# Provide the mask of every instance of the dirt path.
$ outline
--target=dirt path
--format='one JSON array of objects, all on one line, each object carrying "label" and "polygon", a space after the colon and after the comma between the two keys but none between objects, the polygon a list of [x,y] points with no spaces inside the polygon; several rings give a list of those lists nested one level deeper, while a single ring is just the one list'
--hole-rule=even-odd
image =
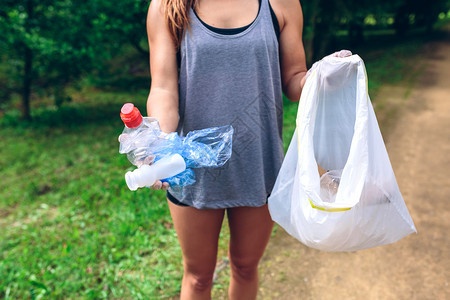
[{"label": "dirt path", "polygon": [[[259,299],[415,299],[450,299],[450,171],[450,40],[430,44],[424,55],[424,70],[396,118],[395,125],[389,127],[389,134],[383,132],[391,161],[402,193],[418,231],[394,244],[350,253],[327,253],[308,248],[288,235],[280,228],[272,239],[261,264],[261,283]],[[376,96],[393,98],[406,91],[387,87]]]}]

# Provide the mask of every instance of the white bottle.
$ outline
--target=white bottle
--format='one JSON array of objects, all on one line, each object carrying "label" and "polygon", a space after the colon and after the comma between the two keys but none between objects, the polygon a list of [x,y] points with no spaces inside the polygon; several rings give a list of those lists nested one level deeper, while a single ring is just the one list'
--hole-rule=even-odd
[{"label": "white bottle", "polygon": [[184,160],[182,156],[178,154],[173,155],[164,157],[151,165],[143,165],[136,170],[127,172],[125,175],[126,184],[130,190],[134,191],[140,188],[148,186],[152,186],[157,180],[168,178],[176,175],[182,172],[186,169],[186,165]]}]

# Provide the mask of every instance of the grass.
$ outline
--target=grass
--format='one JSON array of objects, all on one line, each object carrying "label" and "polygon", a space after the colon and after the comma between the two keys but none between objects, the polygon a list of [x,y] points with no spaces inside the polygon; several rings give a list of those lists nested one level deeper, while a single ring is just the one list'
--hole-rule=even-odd
[{"label": "grass", "polygon": [[[107,298],[118,299],[166,299],[178,295],[182,273],[181,254],[165,200],[165,193],[143,189],[131,193],[126,187],[123,177],[124,173],[133,167],[124,156],[119,155],[117,138],[123,127],[117,113],[124,102],[132,101],[144,110],[147,91],[139,89],[131,92],[100,90],[90,87],[78,91],[71,91],[72,102],[66,103],[58,110],[50,105],[33,108],[35,122],[25,124],[18,120],[18,111],[11,109],[0,120],[0,178],[0,298],[9,299],[27,298],[36,299],[72,299],[76,298],[89,299]],[[423,40],[415,39],[382,47],[354,51],[365,59],[369,78],[369,91],[372,96],[385,83],[399,83],[409,79],[408,74]],[[286,149],[294,130],[297,105],[285,99],[284,114],[284,138]],[[218,277],[213,294],[218,295],[227,287],[229,270],[225,269]],[[228,233],[225,223],[220,244],[219,262],[226,265],[226,252]]]},{"label": "grass", "polygon": [[[117,113],[125,99],[136,98],[145,99],[144,92],[137,95],[86,91],[80,95],[86,98],[82,103],[73,103],[70,112],[80,117],[77,124],[72,116],[67,123],[57,117],[58,113],[51,109],[39,113],[40,122],[28,127],[3,127],[0,133],[2,144],[0,151],[1,180],[0,185],[0,279],[0,297],[5,299],[54,297],[59,298],[121,298],[148,299],[148,294],[155,298],[176,295],[179,289],[181,254],[170,220],[163,192],[150,192],[144,189],[133,193],[127,190],[122,176],[131,166],[126,157],[119,155],[117,137],[123,128]],[[104,112],[98,114],[96,119],[90,116],[83,119],[86,108],[98,102],[95,108]],[[107,102],[110,108],[102,109]],[[140,107],[144,107],[141,100]]]}]

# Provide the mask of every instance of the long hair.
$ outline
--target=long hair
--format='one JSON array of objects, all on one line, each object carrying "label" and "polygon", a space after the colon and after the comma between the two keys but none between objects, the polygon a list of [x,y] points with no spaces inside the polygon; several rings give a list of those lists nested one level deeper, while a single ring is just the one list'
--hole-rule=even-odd
[{"label": "long hair", "polygon": [[164,14],[168,27],[177,49],[180,47],[183,34],[186,28],[189,28],[189,24],[190,20],[189,15],[189,9],[195,4],[195,0],[163,0],[163,4]]}]

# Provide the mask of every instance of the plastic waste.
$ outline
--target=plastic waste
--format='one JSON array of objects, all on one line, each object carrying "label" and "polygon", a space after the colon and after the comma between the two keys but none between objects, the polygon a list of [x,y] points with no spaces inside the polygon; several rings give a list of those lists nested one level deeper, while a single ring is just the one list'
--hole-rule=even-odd
[{"label": "plastic waste", "polygon": [[130,162],[134,165],[138,167],[145,164],[151,164],[155,160],[156,156],[150,152],[148,146],[154,143],[157,143],[164,138],[164,133],[160,130],[158,122],[155,118],[147,117],[143,118],[137,107],[136,107],[131,103],[125,103],[122,108],[120,116],[125,125],[125,127],[122,133],[119,137],[120,146],[119,149],[119,153],[126,154]]},{"label": "plastic waste", "polygon": [[174,154],[163,158],[151,165],[143,165],[139,168],[133,171],[130,171],[125,174],[125,179],[128,186],[130,190],[134,191],[140,188],[148,186],[152,186],[158,179],[168,178],[176,175],[182,172],[186,169],[186,165],[184,159],[178,154]]},{"label": "plastic waste", "polygon": [[326,202],[331,203],[335,202],[340,182],[340,179],[342,174],[342,170],[331,170],[322,175],[320,179],[320,196],[322,200],[322,201]]},{"label": "plastic waste", "polygon": [[[131,163],[139,168],[126,174],[126,182],[131,191],[141,187],[153,185],[158,180],[168,182],[171,188],[178,188],[195,183],[195,175],[192,168],[217,167],[224,165],[232,155],[232,140],[233,130],[232,126],[213,127],[189,132],[185,137],[181,137],[175,132],[167,134],[161,131],[158,121],[154,118],[142,116],[137,108],[131,103],[125,103],[121,110],[121,118],[126,126],[119,138],[120,145],[119,152],[126,155]],[[176,189],[179,195],[180,189]]]}]

